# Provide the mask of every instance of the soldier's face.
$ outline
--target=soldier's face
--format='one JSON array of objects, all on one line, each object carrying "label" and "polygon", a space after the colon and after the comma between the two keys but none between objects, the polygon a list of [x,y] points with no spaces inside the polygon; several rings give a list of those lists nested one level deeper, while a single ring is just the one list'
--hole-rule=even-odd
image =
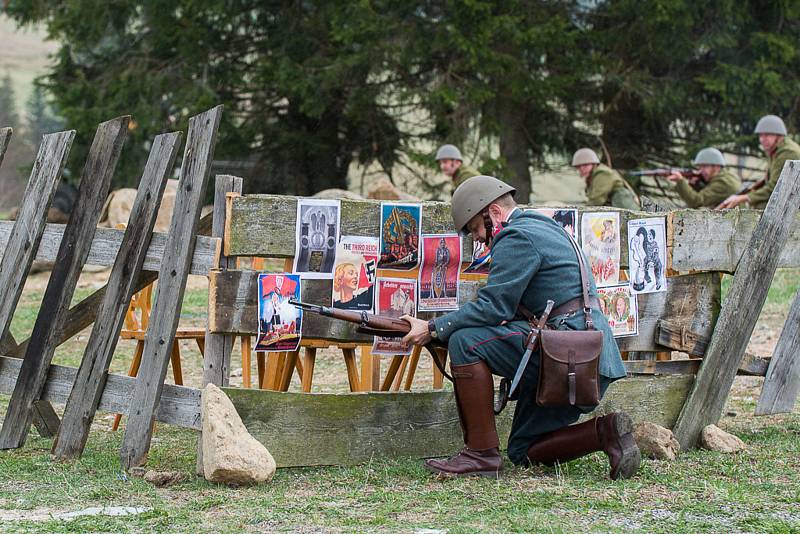
[{"label": "soldier's face", "polygon": [[454,159],[445,158],[440,160],[439,161],[439,165],[442,172],[446,175],[452,177],[461,165],[461,161]]},{"label": "soldier's face", "polygon": [[698,165],[698,169],[700,173],[703,177],[705,181],[709,181],[713,177],[717,175],[721,169],[721,166],[717,165]]},{"label": "soldier's face", "polygon": [[473,241],[477,241],[482,243],[486,243],[486,231],[482,215],[480,214],[473,217],[466,225],[466,229],[472,237]]},{"label": "soldier's face", "polygon": [[759,142],[763,150],[768,153],[772,152],[783,136],[778,135],[774,134],[759,134]]},{"label": "soldier's face", "polygon": [[579,173],[581,177],[585,179],[589,177],[594,167],[594,164],[585,164],[583,165],[578,165],[576,168]]}]

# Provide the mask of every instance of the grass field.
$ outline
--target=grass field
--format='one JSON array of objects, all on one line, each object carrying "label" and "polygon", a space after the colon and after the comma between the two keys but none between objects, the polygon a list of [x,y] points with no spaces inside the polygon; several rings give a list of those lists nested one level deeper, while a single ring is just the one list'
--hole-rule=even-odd
[{"label": "grass field", "polygon": [[[209,532],[506,532],[800,532],[800,409],[791,414],[764,418],[752,417],[761,379],[740,376],[737,380],[720,426],[741,436],[749,450],[732,456],[697,449],[681,455],[676,462],[645,461],[639,475],[630,481],[612,482],[606,478],[607,462],[599,453],[554,469],[536,467],[525,470],[508,465],[504,479],[436,481],[423,469],[419,460],[386,461],[376,458],[367,465],[351,468],[280,469],[271,483],[251,488],[231,488],[214,485],[194,476],[196,433],[158,424],[148,464],[149,469],[178,471],[187,474],[186,481],[161,489],[121,471],[117,455],[122,434],[109,431],[111,415],[98,413],[83,459],[73,464],[56,463],[48,456],[52,442],[32,432],[24,449],[0,453],[0,532],[136,532],[140,531]],[[762,325],[776,335],[799,282],[798,271],[780,271],[773,285]],[[25,291],[11,330],[19,341],[32,331],[43,285]],[[201,325],[205,319],[206,291],[198,286],[187,292],[180,324]],[[55,362],[76,367],[87,339],[86,331],[58,349]],[[322,388],[339,391],[345,379],[340,359],[328,354],[321,359],[331,383]],[[89,515],[66,518],[58,516],[98,507],[140,507],[139,513],[127,516]],[[186,346],[183,360],[188,385],[200,385],[200,354]],[[132,354],[132,344],[121,343],[111,371],[124,373]],[[91,293],[97,282],[82,282],[76,299]],[[8,397],[1,397],[0,414],[5,411]],[[233,368],[240,366],[235,354]]]}]

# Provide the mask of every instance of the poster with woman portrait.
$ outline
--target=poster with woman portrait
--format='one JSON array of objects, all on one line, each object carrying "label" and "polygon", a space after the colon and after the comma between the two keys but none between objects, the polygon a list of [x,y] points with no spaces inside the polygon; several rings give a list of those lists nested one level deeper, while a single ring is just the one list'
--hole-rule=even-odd
[{"label": "poster with woman portrait", "polygon": [[[408,279],[378,278],[377,283],[377,314],[397,318],[408,315],[416,318],[416,280]],[[402,342],[402,338],[388,338],[375,336],[372,349],[373,354],[392,355],[411,355],[411,345]]]},{"label": "poster with woman portrait", "polygon": [[419,244],[421,228],[421,204],[404,204],[384,202],[381,205],[380,246],[380,257],[378,267],[383,269],[404,270],[412,270],[419,264]]},{"label": "poster with woman portrait", "polygon": [[638,335],[638,304],[636,295],[631,293],[628,283],[601,288],[598,288],[598,294],[601,310],[608,320],[610,326],[615,337],[626,337]]},{"label": "poster with woman portrait", "polygon": [[378,238],[355,236],[342,236],[337,248],[332,287],[332,304],[334,308],[363,311],[371,313],[374,308],[374,290],[377,272],[379,242]]},{"label": "poster with woman portrait", "polygon": [[666,243],[665,220],[662,216],[654,218],[638,219],[628,221],[629,272],[631,292],[637,294],[666,291]]},{"label": "poster with woman portrait", "polygon": [[301,300],[300,275],[284,273],[285,274],[258,274],[258,334],[254,350],[260,352],[273,352],[296,351],[301,341],[302,323],[302,310],[289,303],[290,299]]},{"label": "poster with woman portrait", "polygon": [[582,249],[588,259],[597,287],[604,287],[619,284],[620,252],[620,221],[618,212],[591,212],[582,214],[581,223]]},{"label": "poster with woman portrait", "polygon": [[577,239],[577,221],[578,213],[576,209],[566,209],[562,210],[550,208],[536,208],[532,210],[551,218],[556,222],[568,233],[573,237]]},{"label": "poster with woman portrait", "polygon": [[339,239],[340,213],[340,200],[299,198],[297,202],[296,229],[296,242],[293,272],[299,274],[308,279],[328,279],[332,277],[337,244]]},{"label": "poster with woman portrait", "polygon": [[434,235],[422,235],[422,260],[419,272],[418,289],[419,287],[418,306],[418,311],[445,311],[458,309],[458,286],[459,270],[461,262],[461,237],[457,234],[438,234]]}]

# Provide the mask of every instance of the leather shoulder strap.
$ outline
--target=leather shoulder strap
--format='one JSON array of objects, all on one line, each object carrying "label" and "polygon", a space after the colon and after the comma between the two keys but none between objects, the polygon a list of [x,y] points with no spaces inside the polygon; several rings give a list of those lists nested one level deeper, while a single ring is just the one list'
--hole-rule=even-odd
[{"label": "leather shoulder strap", "polygon": [[565,231],[564,232],[567,236],[577,257],[579,265],[584,306],[584,314],[587,330],[594,330],[591,313],[591,309],[589,299],[589,283],[588,272],[584,256],[572,235]]}]

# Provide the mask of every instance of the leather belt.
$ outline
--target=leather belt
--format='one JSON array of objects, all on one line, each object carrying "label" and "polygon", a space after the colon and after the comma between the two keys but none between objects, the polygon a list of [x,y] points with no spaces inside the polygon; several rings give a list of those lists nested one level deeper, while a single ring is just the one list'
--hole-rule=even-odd
[{"label": "leather belt", "polygon": [[[582,310],[584,305],[583,296],[577,297],[556,306],[551,312],[550,317],[574,312]],[[592,296],[588,300],[589,306],[594,309],[599,309],[599,298]]]}]

